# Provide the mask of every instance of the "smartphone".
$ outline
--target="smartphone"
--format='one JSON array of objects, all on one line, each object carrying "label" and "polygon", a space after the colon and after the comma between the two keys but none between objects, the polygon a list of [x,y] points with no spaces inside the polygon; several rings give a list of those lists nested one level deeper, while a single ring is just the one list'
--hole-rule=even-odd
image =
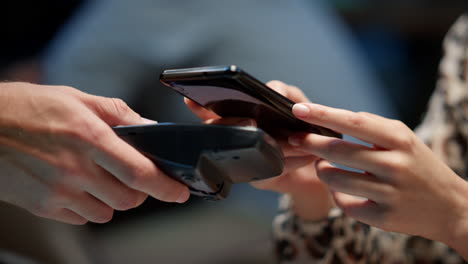
[{"label": "smartphone", "polygon": [[238,117],[251,118],[256,120],[258,126],[269,134],[274,137],[285,137],[294,132],[309,132],[334,137],[341,137],[341,134],[329,129],[308,123],[298,119],[292,114],[292,108],[295,103],[267,86],[233,64],[227,66],[214,66],[164,70],[160,76],[161,83],[171,88],[180,94],[223,117]]}]

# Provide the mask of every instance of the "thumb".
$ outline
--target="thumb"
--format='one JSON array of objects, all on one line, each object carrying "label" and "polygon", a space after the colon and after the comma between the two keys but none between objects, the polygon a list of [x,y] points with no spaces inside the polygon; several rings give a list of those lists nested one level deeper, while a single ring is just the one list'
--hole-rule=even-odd
[{"label": "thumb", "polygon": [[85,100],[85,102],[96,115],[106,123],[110,126],[128,125],[151,124],[157,122],[143,118],[137,113],[130,108],[122,99],[116,98],[110,98],[92,95]]}]

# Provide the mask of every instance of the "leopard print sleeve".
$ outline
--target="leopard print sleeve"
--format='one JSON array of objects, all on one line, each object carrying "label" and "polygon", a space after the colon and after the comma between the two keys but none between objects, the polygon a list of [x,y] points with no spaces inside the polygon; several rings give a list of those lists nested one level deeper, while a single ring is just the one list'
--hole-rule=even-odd
[{"label": "leopard print sleeve", "polygon": [[[315,222],[302,220],[292,212],[292,201],[286,194],[280,200],[280,211],[274,222],[274,234],[276,241],[276,255],[279,263],[434,263],[467,263],[455,252],[443,244],[418,237],[384,231],[359,222],[345,216],[337,207],[331,211],[327,219]],[[447,35],[444,42],[445,55],[440,66],[441,75],[434,93],[429,103],[429,109],[421,126],[417,128],[417,133],[433,150],[442,159],[460,176],[467,179],[468,127],[468,14],[460,18]]]},{"label": "leopard print sleeve", "polygon": [[388,264],[411,263],[444,263],[451,264],[466,263],[458,254],[443,244],[418,237],[384,231],[367,225],[345,216],[337,207],[331,211],[328,218],[320,221],[305,221],[296,216],[291,209],[291,199],[286,195],[281,198],[280,211],[274,222],[275,248],[276,258],[279,263],[287,264],[310,263],[365,263]]}]

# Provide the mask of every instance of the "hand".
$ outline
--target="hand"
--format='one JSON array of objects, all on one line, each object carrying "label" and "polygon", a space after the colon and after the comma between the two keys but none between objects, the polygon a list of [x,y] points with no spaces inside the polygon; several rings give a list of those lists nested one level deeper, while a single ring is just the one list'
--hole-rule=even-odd
[{"label": "hand", "polygon": [[[341,133],[350,135],[374,146],[366,146],[352,143],[339,139],[313,134],[300,134],[289,137],[290,143],[300,149],[325,159],[317,163],[317,173],[321,180],[329,186],[336,204],[349,216],[368,224],[385,230],[417,235],[451,244],[461,234],[468,235],[466,225],[468,210],[468,190],[467,183],[457,175],[439,159],[432,152],[409,128],[399,121],[388,119],[368,113],[358,113],[312,104],[296,104],[293,108],[293,113],[299,118],[307,122],[326,127]],[[331,165],[330,162],[347,166],[362,171],[356,172],[344,170]]]},{"label": "hand", "polygon": [[39,216],[73,224],[83,224],[89,221],[101,223],[109,221],[112,217],[114,210],[126,210],[138,206],[150,195],[160,200],[172,202],[185,202],[189,196],[187,187],[163,174],[151,161],[118,137],[110,127],[118,125],[144,124],[149,122],[132,111],[122,100],[90,95],[68,87],[43,86],[24,83],[5,83],[0,85],[0,181],[0,200],[22,207]]},{"label": "hand", "polygon": [[[300,150],[293,148],[286,142],[278,141],[285,157],[285,169],[282,175],[273,178],[252,182],[251,184],[258,189],[269,190],[277,192],[290,194],[293,200],[294,208],[295,212],[302,218],[308,220],[318,220],[326,217],[333,206],[333,202],[328,189],[317,177],[315,171],[315,166],[316,157]],[[199,117],[209,123],[226,124],[251,125],[255,125],[254,120],[245,120],[239,123],[240,120],[232,119],[222,119],[214,113],[207,110],[189,99],[185,99],[187,106]],[[287,85],[279,81],[271,81],[267,85],[278,92],[296,102],[310,102],[301,91],[296,87]]]}]

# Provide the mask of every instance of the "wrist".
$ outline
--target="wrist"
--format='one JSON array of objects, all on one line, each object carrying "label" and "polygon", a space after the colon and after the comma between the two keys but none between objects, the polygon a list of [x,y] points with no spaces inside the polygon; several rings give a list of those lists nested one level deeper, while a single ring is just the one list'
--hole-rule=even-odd
[{"label": "wrist", "polygon": [[334,203],[332,198],[327,188],[322,190],[312,190],[307,193],[289,193],[292,201],[292,209],[296,215],[305,220],[315,221],[325,219],[328,217],[330,210],[334,207]]}]

